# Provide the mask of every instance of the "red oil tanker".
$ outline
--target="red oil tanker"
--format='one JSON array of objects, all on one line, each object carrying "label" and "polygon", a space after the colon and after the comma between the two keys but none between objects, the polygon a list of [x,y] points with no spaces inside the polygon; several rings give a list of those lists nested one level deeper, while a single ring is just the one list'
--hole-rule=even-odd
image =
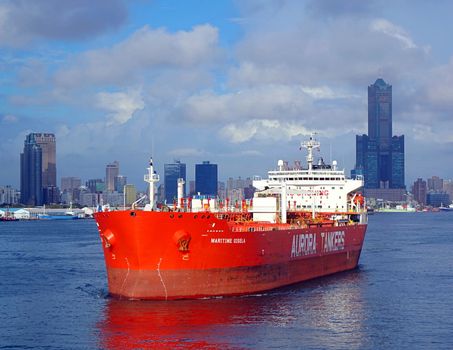
[{"label": "red oil tanker", "polygon": [[311,137],[301,145],[308,149],[307,168],[301,167],[298,161],[293,169],[280,159],[275,170],[269,171],[267,179],[254,178],[253,185],[256,189],[253,199],[232,206],[228,201],[202,197],[182,198],[183,181],[178,181],[178,200],[173,206],[156,209],[154,198],[155,184],[160,178],[154,171],[152,159],[145,180],[150,184],[149,203],[141,210],[133,206],[128,210],[96,212],[95,216],[103,246],[110,295],[134,299],[183,299],[256,293],[355,268],[358,264],[367,226],[366,204],[359,191],[363,185],[363,178],[347,179],[343,170],[337,170],[336,161],[330,166],[321,160],[315,165],[313,161],[313,150],[321,145]]}]

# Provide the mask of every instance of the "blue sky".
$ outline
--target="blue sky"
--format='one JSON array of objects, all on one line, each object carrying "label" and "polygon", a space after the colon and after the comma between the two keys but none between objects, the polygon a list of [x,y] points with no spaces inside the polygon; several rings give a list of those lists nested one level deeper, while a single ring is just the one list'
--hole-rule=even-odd
[{"label": "blue sky", "polygon": [[453,3],[449,1],[426,2],[417,0],[373,1],[308,0],[304,1],[205,1],[39,0],[0,1],[0,185],[19,186],[19,158],[25,136],[28,132],[54,132],[57,137],[57,176],[78,176],[85,180],[104,176],[106,163],[120,161],[120,172],[141,188],[148,157],[152,153],[161,173],[164,164],[178,159],[187,164],[189,178],[193,178],[194,164],[206,160],[219,164],[219,178],[263,175],[281,159],[292,161],[306,158],[299,150],[299,143],[309,132],[316,131],[323,147],[320,155],[335,159],[348,171],[355,163],[355,135],[367,132],[367,87],[380,77],[393,86],[393,132],[406,137],[406,185],[418,177],[440,176],[453,179],[453,121],[453,44],[451,40]]}]

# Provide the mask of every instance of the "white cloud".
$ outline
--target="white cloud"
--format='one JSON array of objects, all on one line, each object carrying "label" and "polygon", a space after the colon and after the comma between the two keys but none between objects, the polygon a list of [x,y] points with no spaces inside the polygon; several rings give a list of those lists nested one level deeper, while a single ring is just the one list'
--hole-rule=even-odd
[{"label": "white cloud", "polygon": [[137,90],[126,92],[118,92],[110,93],[102,92],[97,94],[97,106],[111,113],[108,114],[109,119],[108,125],[115,124],[113,123],[123,124],[127,122],[137,110],[142,110],[145,106],[141,93]]},{"label": "white cloud", "polygon": [[376,19],[371,22],[370,26],[371,30],[385,34],[401,42],[404,48],[418,48],[408,33],[401,27],[396,25],[385,19]]},{"label": "white cloud", "polygon": [[433,128],[433,126],[429,125],[421,124],[417,124],[412,127],[412,132],[414,140],[421,143],[428,145],[434,143],[448,143],[453,142],[453,135],[451,132],[451,125],[445,125],[446,129],[438,126]]},{"label": "white cloud", "polygon": [[146,81],[150,72],[163,71],[167,69],[187,69],[192,68],[215,61],[219,56],[218,39],[218,29],[208,24],[196,26],[190,31],[179,31],[173,34],[163,29],[151,29],[148,25],[142,28],[123,41],[109,48],[92,50],[75,57],[71,63],[57,72],[55,78],[56,83],[60,86],[71,87],[88,84],[118,84],[123,85],[135,80]]},{"label": "white cloud", "polygon": [[354,87],[365,86],[378,76],[383,75],[394,82],[407,78],[412,78],[427,68],[427,49],[418,45],[402,27],[393,24],[389,21],[380,19],[374,20],[366,16],[362,18],[342,16],[325,20],[304,17],[301,8],[297,19],[293,19],[290,15],[291,25],[287,20],[284,26],[278,26],[294,5],[283,3],[282,7],[287,6],[286,10],[280,9],[270,20],[256,21],[254,26],[249,26],[236,51],[239,63],[230,70],[228,84],[232,87],[239,88],[269,84],[297,84],[305,86],[332,86]]},{"label": "white cloud", "polygon": [[16,123],[18,122],[18,118],[16,116],[12,115],[4,115],[2,118],[2,122],[7,123]]},{"label": "white cloud", "polygon": [[274,141],[283,140],[287,141],[296,136],[311,134],[310,132],[305,126],[300,123],[275,120],[259,120],[255,119],[253,120],[249,120],[242,124],[232,123],[227,125],[220,130],[220,135],[227,141],[233,143],[243,143],[254,139],[259,140]]},{"label": "white cloud", "polygon": [[217,94],[212,91],[208,91],[189,97],[181,107],[182,113],[187,120],[202,122],[212,122],[257,119],[281,119],[299,117],[305,111],[312,101],[311,93],[307,94],[302,86],[280,85],[263,85],[258,87],[241,90],[235,93]]}]

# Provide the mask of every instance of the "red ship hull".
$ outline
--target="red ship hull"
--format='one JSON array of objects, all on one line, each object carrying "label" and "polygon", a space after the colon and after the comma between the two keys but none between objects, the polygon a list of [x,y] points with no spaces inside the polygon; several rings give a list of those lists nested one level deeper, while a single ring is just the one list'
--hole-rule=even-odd
[{"label": "red ship hull", "polygon": [[355,268],[358,264],[367,225],[357,223],[334,227],[332,223],[300,227],[287,224],[274,224],[254,222],[236,222],[219,219],[212,213],[151,212],[141,211],[115,211],[95,213],[103,246],[110,294],[131,299],[181,299],[256,293]]}]

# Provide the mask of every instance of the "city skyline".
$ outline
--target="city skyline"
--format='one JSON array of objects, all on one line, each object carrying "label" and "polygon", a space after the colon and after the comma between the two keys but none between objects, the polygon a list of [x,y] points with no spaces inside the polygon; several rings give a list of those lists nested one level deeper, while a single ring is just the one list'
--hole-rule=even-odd
[{"label": "city skyline", "polygon": [[298,150],[300,141],[311,131],[316,131],[321,142],[321,155],[327,160],[337,159],[340,168],[353,169],[355,161],[355,136],[366,133],[367,98],[366,86],[379,77],[393,85],[393,134],[405,136],[406,185],[435,174],[444,178],[451,178],[453,136],[450,113],[453,107],[453,90],[449,82],[453,74],[453,48],[448,37],[453,27],[449,17],[453,4],[446,2],[428,3],[405,1],[390,4],[383,1],[290,1],[240,2],[160,1],[131,3],[119,0],[91,2],[59,2],[44,0],[36,4],[22,1],[5,1],[0,4],[2,14],[0,42],[2,76],[0,114],[0,185],[20,186],[20,154],[25,136],[32,132],[54,133],[59,141],[57,156],[58,177],[102,178],[105,165],[116,158],[130,182],[144,188],[142,179],[148,159],[152,154],[158,173],[163,174],[164,164],[177,157],[189,166],[207,159],[219,166],[219,178],[264,175],[281,159],[291,161],[305,158]]}]

